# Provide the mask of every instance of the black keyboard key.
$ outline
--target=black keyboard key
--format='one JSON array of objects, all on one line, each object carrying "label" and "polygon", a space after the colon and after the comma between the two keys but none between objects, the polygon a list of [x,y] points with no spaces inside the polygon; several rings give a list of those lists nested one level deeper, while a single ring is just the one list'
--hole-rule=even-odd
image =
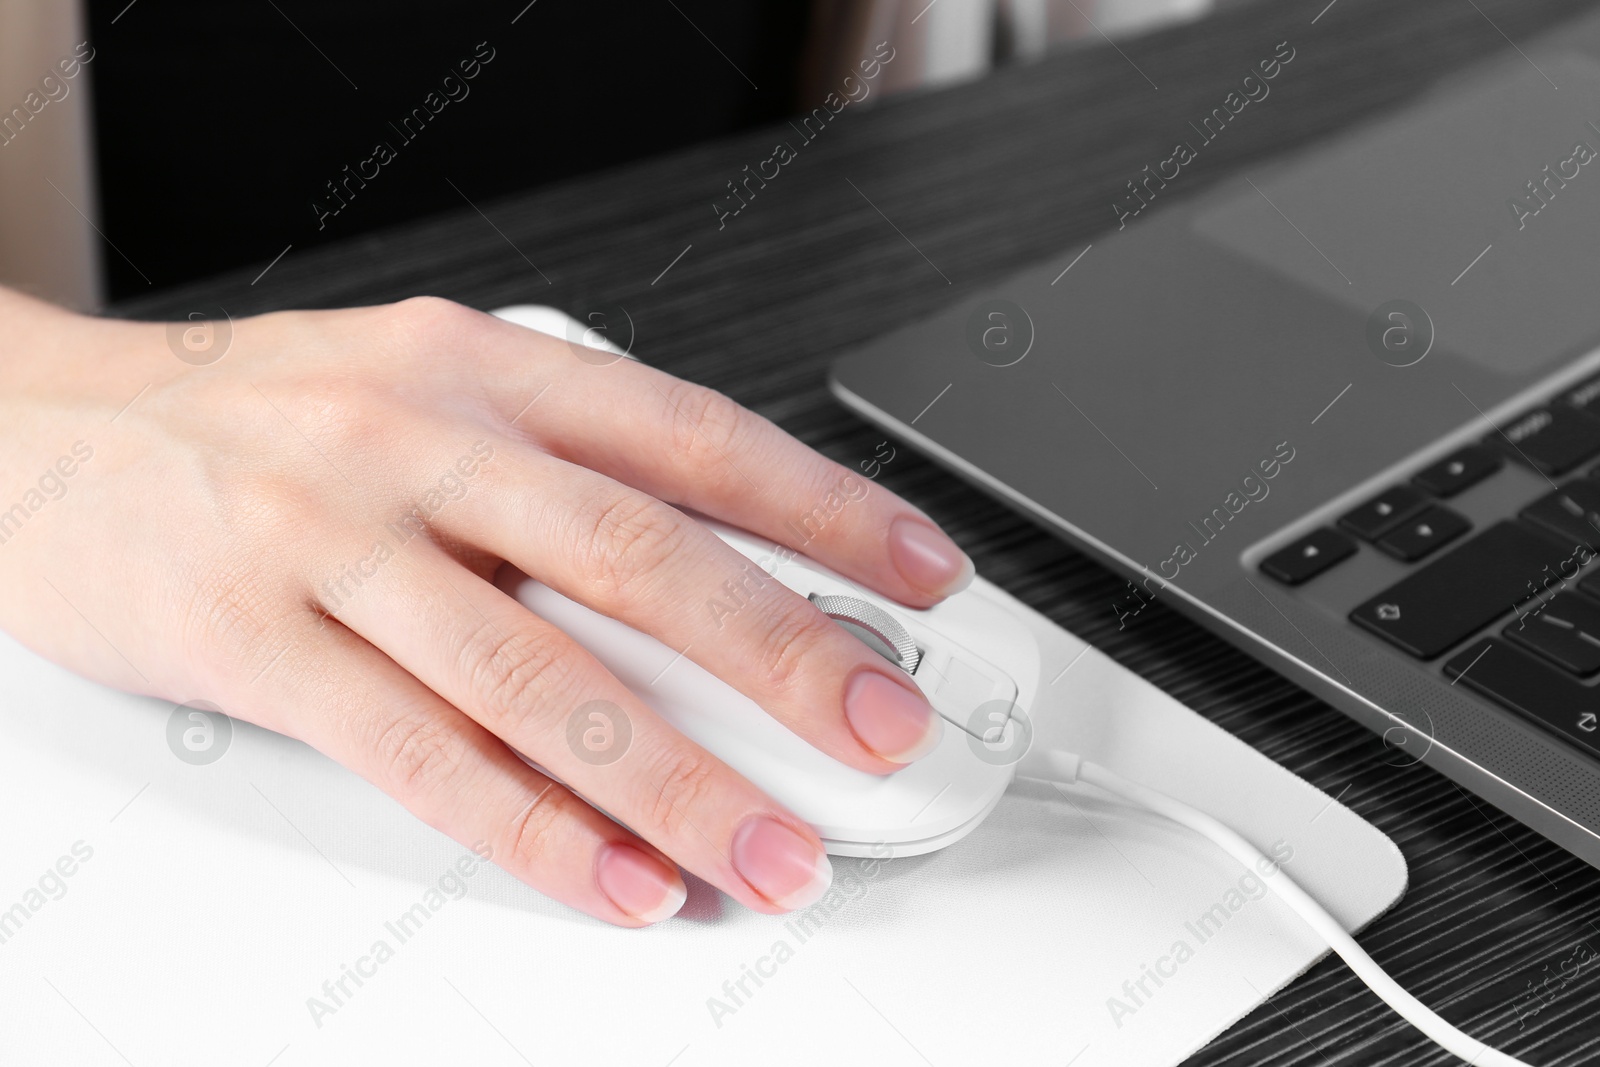
[{"label": "black keyboard key", "polygon": [[1565,406],[1537,409],[1523,416],[1486,440],[1506,450],[1508,454],[1528,464],[1547,476],[1558,476],[1566,473],[1600,452],[1600,422]]},{"label": "black keyboard key", "polygon": [[1444,671],[1460,683],[1510,708],[1594,756],[1600,756],[1600,689],[1590,688],[1502,642],[1487,640],[1474,643],[1446,664]]},{"label": "black keyboard key", "polygon": [[1435,497],[1446,498],[1455,495],[1499,470],[1504,463],[1499,453],[1479,445],[1473,445],[1461,449],[1419,472],[1414,478],[1414,483]]},{"label": "black keyboard key", "polygon": [[1356,550],[1355,543],[1332,529],[1321,528],[1262,560],[1260,566],[1262,571],[1278,581],[1291,585],[1298,585],[1316,576],[1352,555]]},{"label": "black keyboard key", "polygon": [[1546,602],[1529,604],[1527,611],[1504,629],[1502,636],[1538,654],[1574,674],[1585,677],[1600,673],[1600,606],[1580,597],[1567,594],[1557,596]]},{"label": "black keyboard key", "polygon": [[1596,376],[1569,390],[1560,397],[1561,401],[1575,409],[1593,417],[1600,417],[1600,376]]},{"label": "black keyboard key", "polygon": [[1397,526],[1428,503],[1428,497],[1411,486],[1402,484],[1391,487],[1340,518],[1339,525],[1364,540],[1375,541]]},{"label": "black keyboard key", "polygon": [[1472,527],[1469,521],[1454,511],[1435,504],[1408,520],[1379,540],[1377,547],[1394,557],[1407,562],[1418,560],[1469,531]]},{"label": "black keyboard key", "polygon": [[1600,481],[1575,480],[1540,498],[1519,513],[1523,519],[1548,531],[1571,550],[1587,545],[1591,556],[1600,551]]},{"label": "black keyboard key", "polygon": [[1514,522],[1501,522],[1426,565],[1352,611],[1349,619],[1420,659],[1431,659],[1535,595],[1547,567],[1556,567],[1561,557],[1561,548]]}]

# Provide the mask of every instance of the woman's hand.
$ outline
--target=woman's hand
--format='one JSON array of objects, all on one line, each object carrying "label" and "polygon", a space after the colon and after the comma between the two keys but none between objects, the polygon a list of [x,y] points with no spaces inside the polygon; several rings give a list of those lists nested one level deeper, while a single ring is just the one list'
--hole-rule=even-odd
[{"label": "woman's hand", "polygon": [[[232,715],[304,740],[374,782],[421,818],[464,844],[486,842],[501,865],[542,892],[616,925],[639,926],[674,914],[686,894],[676,863],[763,913],[805,906],[827,888],[828,864],[815,832],[659,718],[583,649],[492,584],[504,560],[575,600],[659,638],[741,691],[822,751],[863,771],[888,774],[933,746],[942,724],[909,680],[778,582],[762,583],[745,608],[719,619],[700,609],[747,561],[667,500],[788,545],[909,606],[928,606],[968,582],[969,561],[923,514],[879,487],[852,501],[800,546],[790,525],[855,476],[724,397],[626,359],[600,366],[565,343],[435,298],[339,312],[279,313],[235,322],[225,357],[202,367],[175,358],[168,326],[82,318],[0,290],[0,625],[41,654],[108,685],[180,701],[207,698]],[[569,714],[595,699],[623,708],[634,734],[625,755],[604,767],[582,759],[566,741]],[[558,775],[571,789],[526,766],[513,747]],[[579,794],[632,827],[618,827]]]}]

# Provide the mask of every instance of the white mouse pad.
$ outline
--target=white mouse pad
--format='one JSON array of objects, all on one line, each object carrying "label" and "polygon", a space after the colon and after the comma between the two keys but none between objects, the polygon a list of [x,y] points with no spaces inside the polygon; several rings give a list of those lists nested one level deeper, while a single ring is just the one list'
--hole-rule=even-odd
[{"label": "white mouse pad", "polygon": [[[6,813],[0,863],[0,1062],[90,1065],[515,1064],[804,1064],[841,1061],[916,1066],[1015,1061],[1149,1067],[1175,1064],[1309,966],[1324,950],[1260,882],[1204,841],[1081,785],[1066,791],[1018,784],[972,835],[938,854],[886,862],[836,859],[836,891],[801,916],[753,915],[697,881],[681,915],[649,931],[620,931],[558,906],[419,822],[367,784],[303,745],[241,723],[199,737],[185,711],[88,684],[0,636],[0,809]],[[1373,920],[1403,892],[1407,869],[1390,841],[1350,812],[1019,604],[1044,641],[1050,704],[1033,710],[1040,744],[1057,739],[1232,821],[1353,929]]]}]

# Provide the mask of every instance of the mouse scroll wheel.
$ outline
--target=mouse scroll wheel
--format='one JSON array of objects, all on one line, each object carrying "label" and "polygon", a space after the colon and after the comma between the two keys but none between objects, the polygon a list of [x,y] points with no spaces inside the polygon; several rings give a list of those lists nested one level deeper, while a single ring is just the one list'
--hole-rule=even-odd
[{"label": "mouse scroll wheel", "polygon": [[840,595],[826,595],[813,593],[808,598],[818,609],[879,654],[910,674],[915,674],[923,654],[905,627],[886,612],[869,602],[855,597]]}]

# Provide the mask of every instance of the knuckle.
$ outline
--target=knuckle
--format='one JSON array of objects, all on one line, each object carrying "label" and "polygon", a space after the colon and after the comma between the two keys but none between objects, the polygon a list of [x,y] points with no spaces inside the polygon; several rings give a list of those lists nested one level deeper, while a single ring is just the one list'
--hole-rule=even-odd
[{"label": "knuckle", "polygon": [[423,295],[408,298],[393,305],[393,314],[398,322],[417,330],[428,331],[441,327],[459,326],[474,315],[471,311],[458,303],[440,297]]},{"label": "knuckle", "polygon": [[384,319],[391,329],[394,340],[405,350],[419,357],[431,360],[437,359],[439,346],[452,344],[482,328],[482,313],[446,299],[432,296],[415,296],[391,305],[385,310]]},{"label": "knuckle", "polygon": [[326,504],[317,491],[303,481],[284,474],[261,472],[240,472],[227,481],[215,475],[211,483],[215,493],[226,502],[229,529],[236,533],[257,532],[274,538],[319,519],[326,510]]},{"label": "knuckle", "polygon": [[374,748],[394,787],[403,796],[412,796],[436,790],[453,776],[460,764],[460,744],[448,724],[427,716],[401,716],[385,726],[376,739]]},{"label": "knuckle", "polygon": [[786,692],[801,682],[805,664],[814,651],[825,646],[837,633],[835,625],[808,604],[797,603],[783,605],[758,616],[763,622],[758,623],[754,667],[763,686],[770,692]]},{"label": "knuckle", "polygon": [[468,648],[470,688],[493,719],[502,722],[521,723],[534,715],[568,684],[572,670],[572,659],[560,643],[545,636],[518,629],[509,634],[491,631]]},{"label": "knuckle", "polygon": [[200,577],[187,604],[185,633],[205,635],[211,647],[245,648],[259,641],[267,627],[262,609],[267,596],[256,578],[212,572]]},{"label": "knuckle", "polygon": [[190,593],[181,601],[178,629],[190,648],[205,649],[241,667],[258,661],[263,665],[301,635],[296,629],[304,620],[299,601],[287,590],[283,582],[248,558],[256,546],[253,541],[230,548],[211,566],[196,569]]},{"label": "knuckle", "polygon": [[517,869],[528,870],[537,868],[548,856],[559,835],[560,829],[571,813],[576,798],[560,786],[550,783],[523,809],[516,815],[508,830],[506,852],[509,865]]},{"label": "knuckle", "polygon": [[647,799],[646,814],[653,826],[667,836],[693,835],[698,838],[701,834],[695,827],[695,812],[704,809],[712,797],[720,766],[709,754],[697,749],[669,752],[656,772],[646,779],[646,787],[655,791]]},{"label": "knuckle", "polygon": [[675,451],[708,470],[720,470],[728,465],[727,456],[754,427],[757,416],[724,394],[686,381],[676,381],[668,387],[667,398],[670,406],[671,430],[670,440]]},{"label": "knuckle", "polygon": [[594,509],[592,525],[581,531],[577,554],[583,571],[605,594],[616,595],[633,588],[645,577],[655,573],[683,546],[686,534],[685,519],[675,509],[642,493],[626,492],[603,501]]},{"label": "knuckle", "polygon": [[276,432],[296,439],[301,435],[333,463],[348,462],[352,452],[364,453],[377,443],[392,438],[396,423],[392,393],[359,371],[351,373],[333,374],[309,372],[298,375],[292,383],[292,396],[275,398],[280,411],[268,414]]}]

